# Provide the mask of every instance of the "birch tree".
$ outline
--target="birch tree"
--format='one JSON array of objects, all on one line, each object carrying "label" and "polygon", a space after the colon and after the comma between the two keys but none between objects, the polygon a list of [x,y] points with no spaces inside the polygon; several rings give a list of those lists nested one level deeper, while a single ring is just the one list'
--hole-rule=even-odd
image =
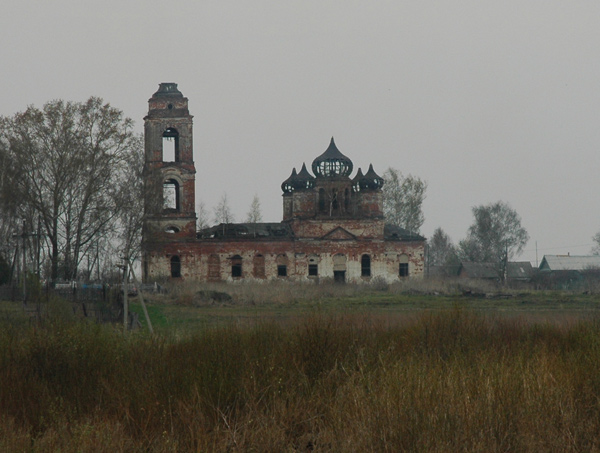
[{"label": "birch tree", "polygon": [[213,211],[214,215],[214,219],[215,223],[219,224],[221,223],[225,224],[234,222],[234,216],[232,211],[229,205],[228,195],[224,192],[219,202],[215,207]]},{"label": "birch tree", "polygon": [[414,233],[418,233],[424,222],[424,215],[422,209],[422,205],[425,198],[425,194],[427,187],[427,183],[419,178],[411,175],[404,176],[397,170],[390,167],[384,172],[383,177],[385,181],[383,188],[383,203],[384,215],[387,222],[398,226]]},{"label": "birch tree", "polygon": [[501,276],[505,274],[507,262],[521,253],[529,239],[529,235],[521,223],[521,219],[517,212],[507,203],[500,201],[486,205],[473,206],[472,210],[474,218],[474,222],[469,228],[466,239],[459,243],[459,254],[462,260],[469,261],[494,263],[497,267],[498,271]]},{"label": "birch tree", "polygon": [[200,201],[198,204],[196,209],[197,217],[196,227],[198,231],[202,230],[209,227],[209,215],[206,206],[204,202]]},{"label": "birch tree", "polygon": [[262,216],[260,204],[260,201],[257,195],[255,194],[246,217],[246,223],[258,223],[262,221]]}]

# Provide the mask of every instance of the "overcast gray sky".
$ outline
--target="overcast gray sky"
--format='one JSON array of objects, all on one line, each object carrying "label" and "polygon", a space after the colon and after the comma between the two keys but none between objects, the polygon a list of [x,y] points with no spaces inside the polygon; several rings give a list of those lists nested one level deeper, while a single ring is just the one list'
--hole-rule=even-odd
[{"label": "overcast gray sky", "polygon": [[333,135],[340,150],[365,170],[371,162],[379,174],[390,166],[428,181],[423,232],[428,238],[439,225],[458,243],[472,222],[471,206],[504,200],[517,210],[531,237],[522,258],[535,262],[536,240],[539,254],[587,254],[592,246],[592,237],[600,228],[600,181],[598,177],[600,133],[600,1],[548,0],[355,1],[351,0],[243,1],[67,0],[46,2],[23,0],[3,5],[0,21],[0,80],[2,88],[0,115],[9,115],[53,99],[83,101],[92,95],[101,97],[133,119],[141,133],[148,100],[162,82],[176,82],[189,101],[194,120],[195,161],[197,169],[197,196],[211,211],[225,191],[238,220],[244,219],[255,193],[260,197],[265,222],[282,220],[281,183],[292,171],[323,153]]}]

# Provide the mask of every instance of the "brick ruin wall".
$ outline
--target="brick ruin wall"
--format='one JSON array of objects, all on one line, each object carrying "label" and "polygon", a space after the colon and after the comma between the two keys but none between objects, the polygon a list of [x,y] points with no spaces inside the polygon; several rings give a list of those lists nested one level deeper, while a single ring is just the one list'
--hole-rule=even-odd
[{"label": "brick ruin wall", "polygon": [[[338,241],[284,240],[280,241],[240,240],[204,240],[192,242],[180,242],[146,245],[145,258],[147,269],[147,282],[170,277],[171,257],[178,256],[181,263],[181,278],[185,280],[200,281],[224,281],[285,278],[293,280],[334,279],[334,257],[342,254],[345,258],[345,281],[350,282],[365,282],[377,277],[389,282],[399,281],[399,265],[404,259],[408,260],[409,277],[422,277],[424,273],[424,242],[374,241]],[[232,260],[233,256],[241,256],[242,277],[232,277]],[[361,259],[364,254],[370,255],[370,277],[361,277]],[[309,277],[308,271],[309,260],[318,265],[318,277]],[[287,268],[287,277],[278,277],[278,264],[285,264]],[[264,276],[261,268],[263,264],[257,265],[257,255],[264,256]]]}]

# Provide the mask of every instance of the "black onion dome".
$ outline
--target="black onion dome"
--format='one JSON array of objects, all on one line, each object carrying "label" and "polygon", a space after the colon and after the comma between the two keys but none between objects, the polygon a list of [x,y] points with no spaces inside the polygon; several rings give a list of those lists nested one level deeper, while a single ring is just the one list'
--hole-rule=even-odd
[{"label": "black onion dome", "polygon": [[381,189],[384,183],[384,179],[377,174],[374,170],[372,164],[370,164],[368,172],[364,176],[363,180],[365,184],[361,183],[361,188],[370,190],[374,190]]},{"label": "black onion dome", "polygon": [[361,184],[361,182],[364,177],[363,173],[361,168],[359,168],[356,175],[355,176],[352,181],[352,187],[354,191],[354,192],[358,192],[362,189]]},{"label": "black onion dome", "polygon": [[312,164],[312,168],[313,172],[317,178],[322,177],[348,176],[352,173],[353,165],[352,161],[338,150],[332,137],[330,144],[325,152],[314,160]]},{"label": "black onion dome", "polygon": [[295,189],[295,184],[297,183],[296,178],[297,180],[297,173],[295,168],[293,168],[292,172],[289,178],[284,181],[281,185],[282,191],[285,193],[290,193],[294,191]]},{"label": "black onion dome", "polygon": [[310,174],[307,169],[305,163],[303,163],[301,170],[297,175],[294,181],[294,188],[297,190],[312,189],[315,184],[315,177]]}]

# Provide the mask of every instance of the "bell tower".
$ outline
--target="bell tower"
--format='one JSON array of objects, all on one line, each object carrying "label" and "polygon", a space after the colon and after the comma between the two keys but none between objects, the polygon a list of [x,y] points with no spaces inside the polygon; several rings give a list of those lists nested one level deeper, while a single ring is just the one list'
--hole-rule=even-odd
[{"label": "bell tower", "polygon": [[143,243],[146,250],[149,243],[163,243],[195,238],[196,230],[195,195],[195,168],[193,160],[193,116],[189,114],[188,100],[178,89],[176,83],[160,83],[159,88],[149,100],[149,113],[144,119],[145,149],[144,181],[145,187],[145,218],[143,232]]}]

